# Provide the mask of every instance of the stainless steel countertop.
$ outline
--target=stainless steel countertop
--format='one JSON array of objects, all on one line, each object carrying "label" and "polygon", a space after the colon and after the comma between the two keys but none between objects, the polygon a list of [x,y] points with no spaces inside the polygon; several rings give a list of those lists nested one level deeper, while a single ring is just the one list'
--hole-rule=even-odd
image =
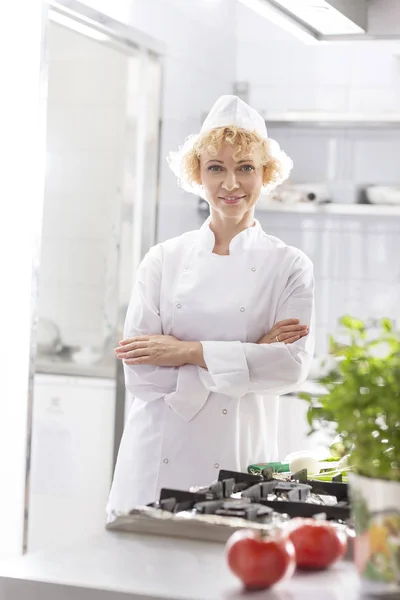
[{"label": "stainless steel countertop", "polygon": [[62,359],[58,357],[46,356],[41,355],[37,357],[35,365],[35,373],[58,375],[77,376],[115,379],[117,371],[117,362],[115,358],[107,359],[103,359],[97,363],[92,364],[88,363],[82,363],[76,362],[71,359],[67,358]]},{"label": "stainless steel countertop", "polygon": [[[232,600],[242,597],[242,586],[229,570],[226,563],[223,544],[165,537],[114,532],[105,532],[65,549],[50,550],[25,556],[4,564],[0,563],[0,598],[15,600],[34,597],[46,600],[144,599],[193,600]],[[353,564],[345,560],[325,572],[297,574],[268,591],[252,594],[254,598],[277,600],[359,600],[366,598],[361,592],[360,583]]]}]

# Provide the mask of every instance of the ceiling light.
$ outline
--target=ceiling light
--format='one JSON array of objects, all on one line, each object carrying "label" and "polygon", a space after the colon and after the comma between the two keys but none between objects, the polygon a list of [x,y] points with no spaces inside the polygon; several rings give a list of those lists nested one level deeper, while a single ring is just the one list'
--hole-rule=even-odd
[{"label": "ceiling light", "polygon": [[348,39],[363,39],[367,31],[368,11],[367,0],[238,0],[243,4],[303,41],[307,43]]},{"label": "ceiling light", "polygon": [[244,5],[256,12],[284,30],[293,35],[302,41],[309,44],[317,43],[318,41],[317,37],[305,26],[298,21],[284,13],[283,11],[265,0],[238,0]]},{"label": "ceiling light", "polygon": [[70,29],[99,41],[108,41],[111,39],[107,35],[88,25],[84,24],[77,20],[61,13],[51,8],[49,15],[51,20],[56,23],[67,27]]},{"label": "ceiling light", "polygon": [[[272,0],[277,4],[308,26],[312,28],[322,35],[340,35],[365,33],[367,8],[364,1],[350,0],[346,2],[335,0]],[[334,6],[340,7],[340,10]]]}]

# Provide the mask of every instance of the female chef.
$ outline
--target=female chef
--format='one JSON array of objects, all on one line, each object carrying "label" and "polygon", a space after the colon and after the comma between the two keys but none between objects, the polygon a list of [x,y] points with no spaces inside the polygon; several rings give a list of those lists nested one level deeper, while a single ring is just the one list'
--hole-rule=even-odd
[{"label": "female chef", "polygon": [[210,217],[199,230],[191,231],[153,247],[144,258],[138,270],[125,324],[124,339],[116,350],[117,357],[124,361],[126,388],[134,398],[121,443],[107,510],[109,514],[129,512],[134,506],[154,501],[162,487],[187,490],[192,486],[207,485],[216,479],[220,468],[245,471],[249,464],[277,459],[278,396],[295,389],[306,379],[313,352],[313,328],[314,284],[312,263],[302,252],[265,233],[254,216],[255,206],[262,192],[268,192],[288,178],[293,163],[275,141],[268,138],[265,120],[236,96],[222,96],[213,107],[198,134],[190,137],[179,151],[170,155],[170,164],[184,189],[203,195],[210,207]]}]

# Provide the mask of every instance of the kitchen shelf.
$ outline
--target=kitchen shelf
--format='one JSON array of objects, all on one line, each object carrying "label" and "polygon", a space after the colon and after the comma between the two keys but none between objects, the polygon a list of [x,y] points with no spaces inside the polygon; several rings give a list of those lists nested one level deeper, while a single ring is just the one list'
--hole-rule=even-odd
[{"label": "kitchen shelf", "polygon": [[381,216],[400,217],[400,206],[344,203],[317,204],[307,203],[300,203],[290,205],[272,201],[268,203],[258,203],[256,207],[256,212],[274,212],[304,214],[337,215],[366,216],[372,216],[377,217]]}]

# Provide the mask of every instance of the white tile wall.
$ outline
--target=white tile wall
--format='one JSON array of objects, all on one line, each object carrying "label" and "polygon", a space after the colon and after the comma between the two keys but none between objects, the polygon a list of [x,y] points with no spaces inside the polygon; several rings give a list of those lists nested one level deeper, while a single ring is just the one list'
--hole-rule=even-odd
[{"label": "white tile wall", "polygon": [[55,151],[76,150],[77,144],[81,150],[96,150],[104,148],[116,147],[121,141],[123,134],[123,123],[120,115],[120,111],[116,110],[116,104],[109,106],[85,106],[81,104],[75,107],[70,104],[52,102],[49,106],[47,115],[48,123],[48,145]]},{"label": "white tile wall", "polygon": [[359,44],[352,44],[349,65],[350,65],[351,81],[352,86],[367,86],[376,88],[393,86],[398,77],[398,61],[392,55],[391,51],[392,44],[384,42],[380,43],[363,42]]},{"label": "white tile wall", "polygon": [[355,181],[367,183],[396,184],[400,184],[400,175],[398,159],[400,148],[400,130],[395,130],[393,134],[385,138],[381,133],[372,135],[364,134],[364,137],[353,141],[353,153],[354,171],[353,176]]},{"label": "white tile wall", "polygon": [[369,85],[371,86],[354,86],[350,87],[349,92],[348,110],[353,113],[376,114],[380,112],[395,112],[397,107],[396,93],[393,86],[380,86],[378,87]]},{"label": "white tile wall", "polygon": [[109,194],[99,191],[92,192],[79,190],[73,191],[57,190],[53,187],[51,194],[51,201],[46,206],[43,218],[43,229],[45,233],[44,240],[48,237],[52,238],[52,244],[56,243],[55,238],[70,238],[72,230],[76,239],[93,240],[104,239],[109,233],[114,215],[113,204],[114,197],[111,190]]},{"label": "white tile wall", "polygon": [[316,284],[316,350],[318,354],[327,352],[328,334],[337,332],[337,321],[342,315],[349,314],[364,319],[387,317],[398,320],[400,316],[400,268],[398,259],[400,248],[400,218],[379,218],[343,216],[329,217],[318,215],[299,219],[299,215],[265,213],[259,211],[257,216],[267,232],[281,238],[287,243],[301,248],[314,261]]},{"label": "white tile wall", "polygon": [[110,253],[110,240],[117,218],[124,155],[123,148],[125,132],[126,71],[127,63],[125,56],[90,39],[52,23],[49,32],[49,78],[47,140],[47,162],[39,295],[39,315],[53,320],[61,330],[62,341],[66,344],[102,346],[107,329],[104,316],[106,298],[107,260],[114,259]]}]

